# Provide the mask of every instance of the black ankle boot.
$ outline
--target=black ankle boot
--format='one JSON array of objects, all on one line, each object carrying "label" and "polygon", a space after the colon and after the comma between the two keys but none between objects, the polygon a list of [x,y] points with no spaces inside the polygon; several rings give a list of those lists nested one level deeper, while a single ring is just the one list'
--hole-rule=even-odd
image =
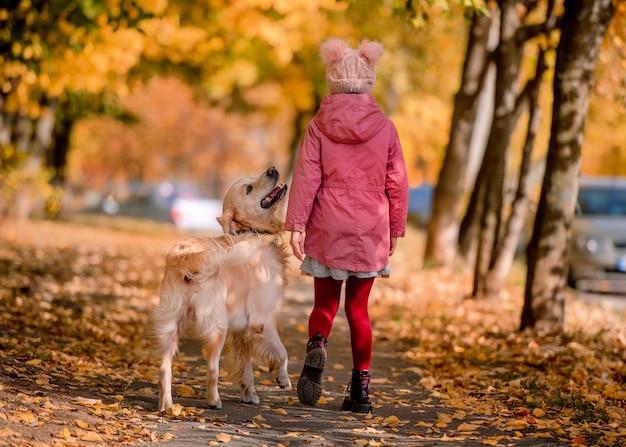
[{"label": "black ankle boot", "polygon": [[342,404],[342,410],[351,411],[357,413],[368,413],[372,411],[371,401],[369,396],[370,372],[366,370],[360,371],[352,370],[352,377],[348,386],[349,396],[345,398]]},{"label": "black ankle boot", "polygon": [[307,344],[304,366],[297,384],[297,394],[299,399],[302,404],[312,406],[316,405],[322,393],[322,376],[327,355],[327,341],[319,331],[314,336],[310,338]]}]

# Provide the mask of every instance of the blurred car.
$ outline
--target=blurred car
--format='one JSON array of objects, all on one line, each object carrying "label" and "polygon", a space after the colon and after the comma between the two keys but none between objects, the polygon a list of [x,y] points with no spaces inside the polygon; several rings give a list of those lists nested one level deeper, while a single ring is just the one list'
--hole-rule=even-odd
[{"label": "blurred car", "polygon": [[409,222],[413,222],[419,226],[424,227],[428,224],[430,217],[434,190],[434,186],[426,183],[418,187],[409,189],[408,200],[408,218]]},{"label": "blurred car", "polygon": [[570,264],[568,282],[572,286],[582,290],[602,292],[626,292],[626,178],[610,177],[585,177],[581,178],[575,216],[573,220],[569,260]]},{"label": "blurred car", "polygon": [[197,187],[193,184],[177,181],[164,180],[154,183],[130,182],[124,185],[114,192],[108,193],[101,203],[101,208],[106,214],[148,219],[165,222],[171,221],[171,211],[174,204],[177,200],[202,200],[203,198]]},{"label": "blurred car", "polygon": [[171,209],[171,219],[177,228],[189,231],[211,231],[222,232],[222,228],[216,218],[222,215],[222,200],[214,199],[192,198],[179,198],[174,200]]}]

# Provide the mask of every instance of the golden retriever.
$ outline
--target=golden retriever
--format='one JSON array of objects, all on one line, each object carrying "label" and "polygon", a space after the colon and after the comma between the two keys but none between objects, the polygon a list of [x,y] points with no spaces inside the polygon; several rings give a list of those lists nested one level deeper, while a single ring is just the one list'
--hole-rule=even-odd
[{"label": "golden retriever", "polygon": [[218,220],[226,234],[218,237],[191,237],[177,243],[167,254],[165,272],[161,283],[160,303],[153,313],[153,326],[157,352],[161,360],[159,372],[159,411],[165,411],[173,406],[171,391],[172,361],[178,349],[178,343],[186,325],[194,327],[197,335],[203,342],[207,365],[206,398],[209,407],[219,409],[223,406],[218,390],[219,362],[223,351],[225,368],[239,382],[241,402],[258,404],[259,400],[254,386],[253,361],[259,361],[268,365],[281,388],[292,387],[287,369],[288,355],[277,331],[276,314],[280,310],[286,278],[285,274],[288,255],[279,237],[284,223],[275,216],[277,206],[286,194],[287,186],[279,180],[280,174],[273,166],[256,178],[250,177],[239,180],[226,193],[223,204],[223,214]]}]

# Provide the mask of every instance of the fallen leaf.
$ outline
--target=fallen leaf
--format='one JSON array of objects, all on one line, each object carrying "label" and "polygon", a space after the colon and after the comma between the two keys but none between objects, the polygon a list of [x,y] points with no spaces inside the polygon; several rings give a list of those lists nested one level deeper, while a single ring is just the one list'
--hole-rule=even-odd
[{"label": "fallen leaf", "polygon": [[102,404],[102,401],[99,399],[88,398],[82,397],[79,396],[72,401],[73,404],[83,405],[86,406],[93,406],[97,405]]},{"label": "fallen leaf", "polygon": [[184,408],[182,405],[178,404],[174,404],[167,412],[168,414],[172,414],[174,416],[179,416],[183,412]]},{"label": "fallen leaf", "polygon": [[440,422],[448,423],[452,422],[452,418],[447,414],[439,412],[437,412],[437,421]]},{"label": "fallen leaf", "polygon": [[230,434],[224,433],[219,433],[216,435],[216,439],[220,442],[223,443],[227,443],[231,441],[232,437]]},{"label": "fallen leaf", "polygon": [[457,428],[458,431],[473,431],[477,430],[478,426],[470,423],[461,423]]},{"label": "fallen leaf", "polygon": [[184,384],[180,384],[178,388],[178,392],[181,397],[186,398],[190,398],[195,396],[196,395],[195,390],[191,387]]},{"label": "fallen leaf", "polygon": [[532,411],[532,413],[533,415],[538,418],[543,417],[546,415],[546,412],[542,409],[538,407]]},{"label": "fallen leaf", "polygon": [[101,436],[97,433],[92,431],[89,431],[82,435],[80,439],[83,441],[88,442],[103,442],[103,440]]},{"label": "fallen leaf", "polygon": [[400,421],[398,417],[393,415],[388,417],[382,422],[384,423],[382,424],[394,426],[392,425],[398,425]]}]

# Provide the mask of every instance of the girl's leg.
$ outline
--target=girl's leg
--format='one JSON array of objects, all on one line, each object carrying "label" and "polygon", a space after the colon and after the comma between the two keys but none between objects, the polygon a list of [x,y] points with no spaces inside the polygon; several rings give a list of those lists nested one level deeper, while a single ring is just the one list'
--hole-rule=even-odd
[{"label": "girl's leg", "polygon": [[370,369],[372,346],[372,330],[368,312],[368,305],[369,295],[375,278],[361,278],[350,276],[346,283],[346,287],[345,310],[351,333],[351,344],[353,360],[353,368],[357,371],[369,371]]},{"label": "girl's leg", "polygon": [[332,328],[333,322],[339,308],[341,288],[343,281],[333,279],[332,277],[320,278],[315,277],[314,280],[314,307],[309,318],[309,337],[313,337],[317,332],[321,333],[324,338],[328,338]]},{"label": "girl's leg", "polygon": [[375,278],[365,278],[349,277],[346,284],[346,297],[345,304],[346,316],[350,327],[353,364],[352,377],[349,386],[349,396],[345,398],[342,404],[342,410],[349,410],[356,413],[368,413],[372,411],[372,405],[369,395],[370,369],[372,346],[372,330],[368,312],[369,295]]},{"label": "girl's leg", "polygon": [[307,344],[304,366],[297,383],[297,394],[301,404],[313,406],[318,402],[322,392],[322,375],[324,370],[327,353],[327,339],[332,328],[333,321],[338,311],[342,281],[329,278],[314,278],[314,306],[309,319],[309,340]]}]

